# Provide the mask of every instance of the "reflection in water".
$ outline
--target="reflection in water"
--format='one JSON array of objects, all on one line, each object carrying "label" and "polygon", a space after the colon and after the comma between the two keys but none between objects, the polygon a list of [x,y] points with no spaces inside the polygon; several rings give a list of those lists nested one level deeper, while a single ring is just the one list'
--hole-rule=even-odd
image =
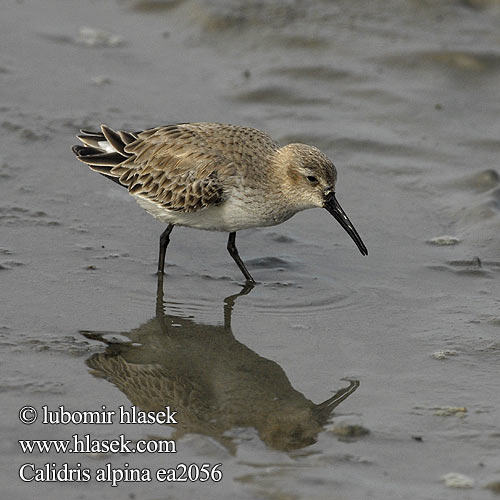
[{"label": "reflection in water", "polygon": [[86,362],[96,376],[104,377],[114,384],[140,409],[146,411],[162,411],[167,404],[178,413],[173,438],[177,439],[187,433],[198,433],[213,437],[234,452],[234,445],[224,433],[234,428],[254,427],[263,441],[270,447],[281,450],[293,450],[313,444],[335,407],[353,393],[359,385],[359,381],[350,381],[350,385],[317,406],[292,387],[285,373],[277,363],[262,357],[235,339],[231,327],[231,314],[235,299],[250,292],[253,287],[249,284],[238,294],[227,297],[224,301],[224,326],[201,324],[182,316],[165,313],[163,299],[163,283],[159,280],[156,316],[141,326],[127,333],[121,333],[130,340],[119,343],[108,338],[101,332],[81,332],[88,337],[107,343],[106,352],[92,355]]}]

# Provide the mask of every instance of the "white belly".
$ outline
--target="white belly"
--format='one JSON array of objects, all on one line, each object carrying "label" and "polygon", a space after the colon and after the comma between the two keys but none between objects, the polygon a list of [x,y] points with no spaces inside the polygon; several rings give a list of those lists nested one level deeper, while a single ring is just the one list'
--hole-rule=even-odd
[{"label": "white belly", "polygon": [[166,223],[213,231],[233,232],[254,227],[270,226],[282,223],[297,213],[268,203],[252,203],[251,199],[241,200],[233,197],[219,205],[210,207],[191,213],[185,213],[164,208],[145,198],[134,196],[138,204],[159,220]]}]

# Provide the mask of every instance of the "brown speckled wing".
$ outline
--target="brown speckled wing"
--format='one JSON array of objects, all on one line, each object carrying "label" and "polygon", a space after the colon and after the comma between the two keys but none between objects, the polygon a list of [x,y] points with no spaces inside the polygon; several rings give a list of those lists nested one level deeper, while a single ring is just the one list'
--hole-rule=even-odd
[{"label": "brown speckled wing", "polygon": [[188,426],[196,428],[200,427],[200,423],[209,415],[209,408],[206,401],[208,388],[200,386],[199,382],[190,379],[182,374],[173,372],[166,367],[156,364],[137,364],[128,362],[121,356],[111,356],[103,354],[96,354],[87,360],[87,365],[93,370],[95,375],[105,377],[117,386],[128,398],[131,402],[143,411],[163,411],[166,405],[171,405],[172,409],[182,414],[182,426]]},{"label": "brown speckled wing", "polygon": [[225,185],[221,179],[228,181],[236,171],[246,168],[255,161],[275,150],[277,146],[266,134],[250,128],[208,123],[196,123],[174,125],[147,130],[139,134],[137,140],[125,146],[124,153],[132,155],[120,164],[112,168],[111,175],[118,177],[120,183],[127,186],[131,194],[146,198],[159,205],[171,210],[186,212],[194,212],[200,209],[223,202]]},{"label": "brown speckled wing", "polygon": [[128,188],[131,194],[149,200],[157,205],[174,211],[191,212],[222,203],[225,198],[225,192],[232,183],[245,178],[247,169],[253,169],[253,176],[258,176],[269,155],[276,151],[278,145],[266,134],[256,129],[231,125],[201,122],[164,126],[133,133],[113,130],[105,125],[101,125],[101,132],[82,131],[78,137],[85,146],[74,146],[73,150],[79,160],[85,163],[93,170]]}]

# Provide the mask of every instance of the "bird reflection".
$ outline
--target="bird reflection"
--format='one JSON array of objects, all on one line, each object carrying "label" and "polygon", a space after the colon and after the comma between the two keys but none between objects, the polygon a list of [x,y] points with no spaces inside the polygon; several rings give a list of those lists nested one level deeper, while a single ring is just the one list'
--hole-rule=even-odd
[{"label": "bird reflection", "polygon": [[109,332],[82,332],[86,337],[102,341],[107,345],[106,352],[92,355],[86,362],[95,376],[104,377],[118,387],[139,410],[159,412],[168,406],[177,411],[174,440],[188,433],[197,433],[213,437],[234,453],[236,447],[226,432],[236,428],[255,428],[263,442],[271,448],[286,451],[297,449],[313,444],[335,408],[358,388],[360,382],[354,381],[320,404],[315,404],[293,388],[284,371],[276,362],[262,357],[234,338],[231,326],[231,314],[236,299],[250,292],[254,286],[249,283],[237,294],[227,297],[224,301],[224,325],[202,324],[178,314],[166,314],[163,298],[163,284],[160,279],[158,286],[156,316],[136,329],[120,333],[128,339],[124,342],[109,340]]}]

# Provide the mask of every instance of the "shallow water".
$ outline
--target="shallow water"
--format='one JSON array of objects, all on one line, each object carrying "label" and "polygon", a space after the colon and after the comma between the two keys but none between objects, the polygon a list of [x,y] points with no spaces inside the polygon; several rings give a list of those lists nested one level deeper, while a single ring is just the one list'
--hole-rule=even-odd
[{"label": "shallow water", "polygon": [[[495,1],[313,2],[211,2],[199,0],[7,1],[0,20],[0,144],[0,239],[2,407],[2,490],[9,499],[40,498],[177,498],[272,499],[381,498],[385,499],[492,498],[487,485],[500,480],[500,424],[498,359],[500,352],[500,213],[499,140],[500,4]],[[121,190],[76,162],[70,150],[76,131],[103,122],[115,127],[136,129],[177,121],[215,121],[244,124],[264,129],[281,142],[302,141],[318,146],[333,159],[339,172],[338,198],[370,250],[366,259],[326,211],[310,210],[277,227],[243,231],[238,236],[239,251],[259,285],[231,301],[243,288],[238,270],[227,253],[225,235],[179,228],[173,231],[162,298],[154,275],[158,237],[163,229]],[[94,470],[107,464],[155,469],[183,463],[223,463],[223,480],[218,483],[125,482],[114,488],[107,483],[22,483],[17,475],[20,464],[77,463]],[[17,415],[22,405],[87,410],[135,405],[156,409],[163,402],[185,408],[179,426],[145,425],[21,425]],[[96,455],[22,454],[17,439],[66,439],[76,432],[104,440],[124,433],[130,440],[175,436],[177,454]],[[316,406],[350,385],[346,379],[360,385],[328,415],[315,413]],[[473,489],[450,488],[439,478],[453,471],[474,479]]]}]

